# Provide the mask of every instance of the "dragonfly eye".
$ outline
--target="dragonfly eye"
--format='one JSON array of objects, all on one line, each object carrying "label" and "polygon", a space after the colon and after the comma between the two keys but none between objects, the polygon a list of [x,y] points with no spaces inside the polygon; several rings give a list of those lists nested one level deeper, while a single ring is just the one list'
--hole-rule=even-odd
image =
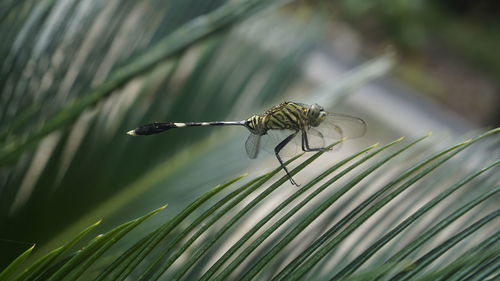
[{"label": "dragonfly eye", "polygon": [[309,109],[308,114],[308,116],[310,119],[314,119],[318,117],[321,110],[321,107],[317,104],[313,104]]},{"label": "dragonfly eye", "polygon": [[318,126],[324,118],[325,115],[326,117],[326,112],[324,111],[322,107],[317,104],[313,104],[309,109],[308,114],[308,119],[310,123],[311,126]]}]

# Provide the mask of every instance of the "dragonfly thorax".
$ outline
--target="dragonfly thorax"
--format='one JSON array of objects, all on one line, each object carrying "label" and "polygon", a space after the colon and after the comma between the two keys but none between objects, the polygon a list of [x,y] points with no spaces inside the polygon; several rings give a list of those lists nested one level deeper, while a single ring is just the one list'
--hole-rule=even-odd
[{"label": "dragonfly thorax", "polygon": [[276,106],[275,106],[262,115],[254,115],[246,120],[246,125],[250,132],[257,135],[265,135],[268,130],[289,130],[296,131],[305,130],[310,127],[318,127],[323,121],[327,114],[322,107],[317,104],[311,105],[311,106],[303,104],[291,102],[285,102]]}]

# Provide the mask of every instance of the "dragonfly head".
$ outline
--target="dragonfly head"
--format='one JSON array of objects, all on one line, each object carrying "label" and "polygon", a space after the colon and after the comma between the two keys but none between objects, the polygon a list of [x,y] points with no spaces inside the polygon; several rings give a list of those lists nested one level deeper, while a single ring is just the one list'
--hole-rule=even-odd
[{"label": "dragonfly head", "polygon": [[327,114],[327,113],[321,106],[317,104],[312,104],[307,113],[307,117],[310,125],[314,127],[319,126],[324,119]]}]

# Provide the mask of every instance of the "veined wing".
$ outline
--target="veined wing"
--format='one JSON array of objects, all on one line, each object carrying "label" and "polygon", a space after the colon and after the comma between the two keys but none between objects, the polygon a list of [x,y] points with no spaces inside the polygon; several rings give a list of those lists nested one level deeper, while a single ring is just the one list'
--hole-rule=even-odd
[{"label": "veined wing", "polygon": [[261,141],[261,135],[259,135],[251,133],[247,139],[245,143],[245,146],[247,154],[249,158],[254,159],[258,156],[260,143]]},{"label": "veined wing", "polygon": [[[265,151],[269,153],[274,154],[274,150],[276,146],[290,135],[296,131],[290,130],[270,130],[267,134],[262,136],[261,143],[261,148]],[[295,137],[284,147],[280,151],[280,156],[287,158],[295,156],[303,152],[302,147],[302,132],[299,131]],[[325,140],[322,133],[317,130],[313,128],[310,128],[306,131],[309,145],[309,148],[325,148]]]},{"label": "veined wing", "polygon": [[329,138],[340,139],[344,137],[349,138],[357,138],[363,136],[366,132],[367,129],[365,121],[359,118],[347,115],[340,114],[334,113],[328,113],[328,114],[323,121],[317,128],[324,136]]},{"label": "veined wing", "polygon": [[306,132],[309,148],[313,149],[324,148],[326,144],[325,143],[324,134],[314,128],[310,127]]},{"label": "veined wing", "polygon": [[[295,132],[292,130],[269,130],[266,135],[262,136],[261,144],[261,148],[265,151],[271,154],[275,153],[274,148],[280,143],[290,135]],[[301,153],[301,136],[299,132],[286,146],[282,148],[279,154],[283,157],[287,158],[288,157],[292,157],[300,153]]]}]

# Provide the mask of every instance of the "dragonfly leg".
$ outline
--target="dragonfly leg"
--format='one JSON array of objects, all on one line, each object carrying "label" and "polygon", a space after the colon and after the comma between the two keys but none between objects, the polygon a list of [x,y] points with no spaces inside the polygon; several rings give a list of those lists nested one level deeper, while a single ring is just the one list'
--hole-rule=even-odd
[{"label": "dragonfly leg", "polygon": [[306,131],[303,130],[302,133],[302,149],[304,152],[319,151],[327,151],[330,149],[324,148],[310,148],[309,145],[308,139]]},{"label": "dragonfly leg", "polygon": [[284,164],[280,156],[279,157],[279,153],[284,146],[285,146],[297,135],[298,131],[296,131],[296,132],[290,135],[282,141],[275,147],[274,151],[277,158],[280,163],[281,166],[284,170],[289,178],[290,181],[292,185],[299,186],[293,179],[288,170]]}]

